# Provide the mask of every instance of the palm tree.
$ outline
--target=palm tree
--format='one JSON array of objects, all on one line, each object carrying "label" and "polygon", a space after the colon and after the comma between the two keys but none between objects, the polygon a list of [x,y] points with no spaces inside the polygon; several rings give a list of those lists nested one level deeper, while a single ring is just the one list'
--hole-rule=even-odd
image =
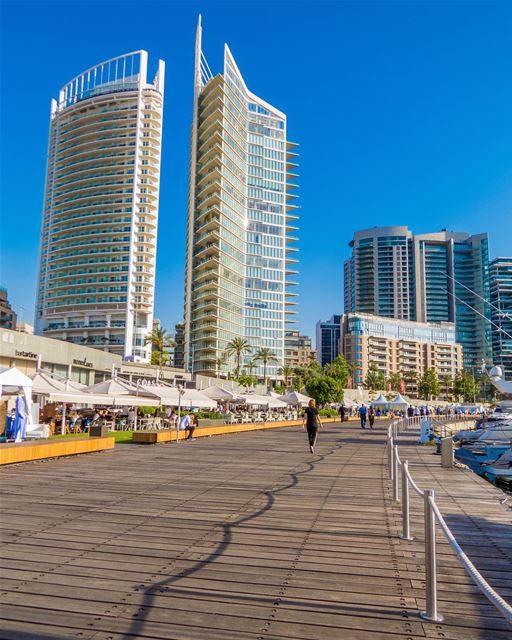
[{"label": "palm tree", "polygon": [[257,367],[256,361],[253,357],[246,366],[247,370],[249,371],[249,375],[252,377],[253,376],[253,372]]},{"label": "palm tree", "polygon": [[236,365],[235,376],[238,377],[240,373],[241,361],[243,354],[252,352],[252,348],[246,339],[238,337],[232,339],[227,345],[225,351],[226,356],[230,356],[235,355],[236,359]]},{"label": "palm tree", "polygon": [[215,359],[216,373],[216,377],[219,377],[221,372],[221,368],[226,364],[226,354],[222,354],[221,356]]},{"label": "palm tree", "polygon": [[169,359],[169,354],[166,349],[175,346],[175,342],[168,333],[167,330],[160,326],[154,326],[151,334],[146,337],[144,343],[146,345],[151,344],[152,349],[151,362],[161,367],[167,363]]},{"label": "palm tree", "polygon": [[264,372],[263,379],[264,377],[264,384],[266,384],[266,380],[267,364],[270,362],[278,362],[276,355],[267,347],[261,347],[254,356],[254,360],[263,362]]},{"label": "palm tree", "polygon": [[352,381],[352,385],[351,389],[356,387],[356,380],[355,382],[356,373],[361,370],[361,366],[357,365],[355,362],[349,361],[347,359],[347,365],[351,381]]},{"label": "palm tree", "polygon": [[279,369],[278,374],[283,376],[284,380],[285,387],[288,388],[289,384],[289,382],[291,387],[294,372],[291,366],[286,365]]}]

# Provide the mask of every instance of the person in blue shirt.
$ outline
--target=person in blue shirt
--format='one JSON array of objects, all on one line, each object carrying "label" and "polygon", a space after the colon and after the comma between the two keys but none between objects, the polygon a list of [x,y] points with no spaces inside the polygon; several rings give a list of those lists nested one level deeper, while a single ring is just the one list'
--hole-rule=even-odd
[{"label": "person in blue shirt", "polygon": [[195,417],[191,412],[190,414],[186,413],[180,419],[178,427],[179,431],[189,431],[187,440],[194,440],[193,435],[195,428]]},{"label": "person in blue shirt", "polygon": [[361,429],[365,429],[366,422],[367,416],[367,410],[366,405],[363,404],[359,409],[359,413],[361,424]]}]

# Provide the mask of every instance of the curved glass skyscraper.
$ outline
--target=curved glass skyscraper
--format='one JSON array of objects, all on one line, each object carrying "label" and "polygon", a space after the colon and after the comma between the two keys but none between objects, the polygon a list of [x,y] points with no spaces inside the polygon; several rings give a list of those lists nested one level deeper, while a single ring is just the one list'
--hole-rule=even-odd
[{"label": "curved glass skyscraper", "polygon": [[137,51],[104,62],[82,73],[71,81],[60,91],[58,100],[52,100],[41,244],[40,268],[35,322],[37,334],[107,350],[135,360],[147,360],[152,348],[144,343],[152,328],[153,316],[164,87],[164,62],[160,60],[153,82],[147,82],[148,57],[146,51]]},{"label": "curved glass skyscraper", "polygon": [[[233,338],[245,338],[252,347],[252,355],[260,348],[268,348],[277,357],[266,366],[267,376],[274,377],[284,361],[284,340],[286,317],[293,313],[294,295],[290,290],[287,276],[295,273],[294,242],[298,239],[289,233],[297,230],[293,189],[296,144],[287,141],[286,115],[249,91],[229,49],[225,44],[223,73],[213,76],[201,49],[201,24],[197,31],[194,106],[191,149],[185,304],[185,363],[189,370],[207,375],[224,374],[234,368],[234,356],[231,362],[222,361],[226,347]],[[260,361],[252,371],[261,377],[265,368]]]}]

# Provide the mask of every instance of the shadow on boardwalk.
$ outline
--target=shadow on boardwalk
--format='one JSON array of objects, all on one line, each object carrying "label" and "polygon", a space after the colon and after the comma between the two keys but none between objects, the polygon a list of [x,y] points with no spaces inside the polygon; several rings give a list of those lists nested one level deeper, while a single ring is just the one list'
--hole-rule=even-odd
[{"label": "shadow on boardwalk", "polygon": [[[336,448],[331,450],[325,455],[318,455],[313,462],[305,462],[307,469],[289,474],[291,479],[289,483],[276,489],[264,491],[262,495],[265,499],[265,504],[254,512],[222,526],[222,539],[212,553],[205,559],[198,562],[189,568],[154,584],[145,590],[143,600],[139,608],[139,613],[135,614],[136,618],[131,625],[130,629],[126,631],[124,636],[125,640],[132,640],[140,635],[144,629],[146,612],[153,606],[155,595],[172,592],[187,594],[187,590],[175,586],[180,580],[191,576],[201,569],[207,564],[215,562],[217,557],[223,555],[231,543],[232,539],[232,529],[242,524],[250,521],[260,516],[271,509],[275,502],[275,496],[296,486],[299,482],[299,477],[311,472],[317,464],[335,452]],[[259,598],[236,595],[237,600],[243,599],[254,603]],[[228,594],[222,594],[225,599],[231,598]],[[197,591],[193,592],[197,595]]]}]

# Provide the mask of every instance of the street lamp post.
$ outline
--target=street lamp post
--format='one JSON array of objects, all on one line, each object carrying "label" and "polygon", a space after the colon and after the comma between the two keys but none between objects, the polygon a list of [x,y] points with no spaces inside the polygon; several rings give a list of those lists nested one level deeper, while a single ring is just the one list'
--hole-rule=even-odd
[{"label": "street lamp post", "polygon": [[183,385],[177,385],[178,391],[178,413],[176,427],[177,434],[176,437],[176,441],[178,444],[179,440],[179,426],[181,418],[181,399],[185,392],[185,391],[182,386]]}]

